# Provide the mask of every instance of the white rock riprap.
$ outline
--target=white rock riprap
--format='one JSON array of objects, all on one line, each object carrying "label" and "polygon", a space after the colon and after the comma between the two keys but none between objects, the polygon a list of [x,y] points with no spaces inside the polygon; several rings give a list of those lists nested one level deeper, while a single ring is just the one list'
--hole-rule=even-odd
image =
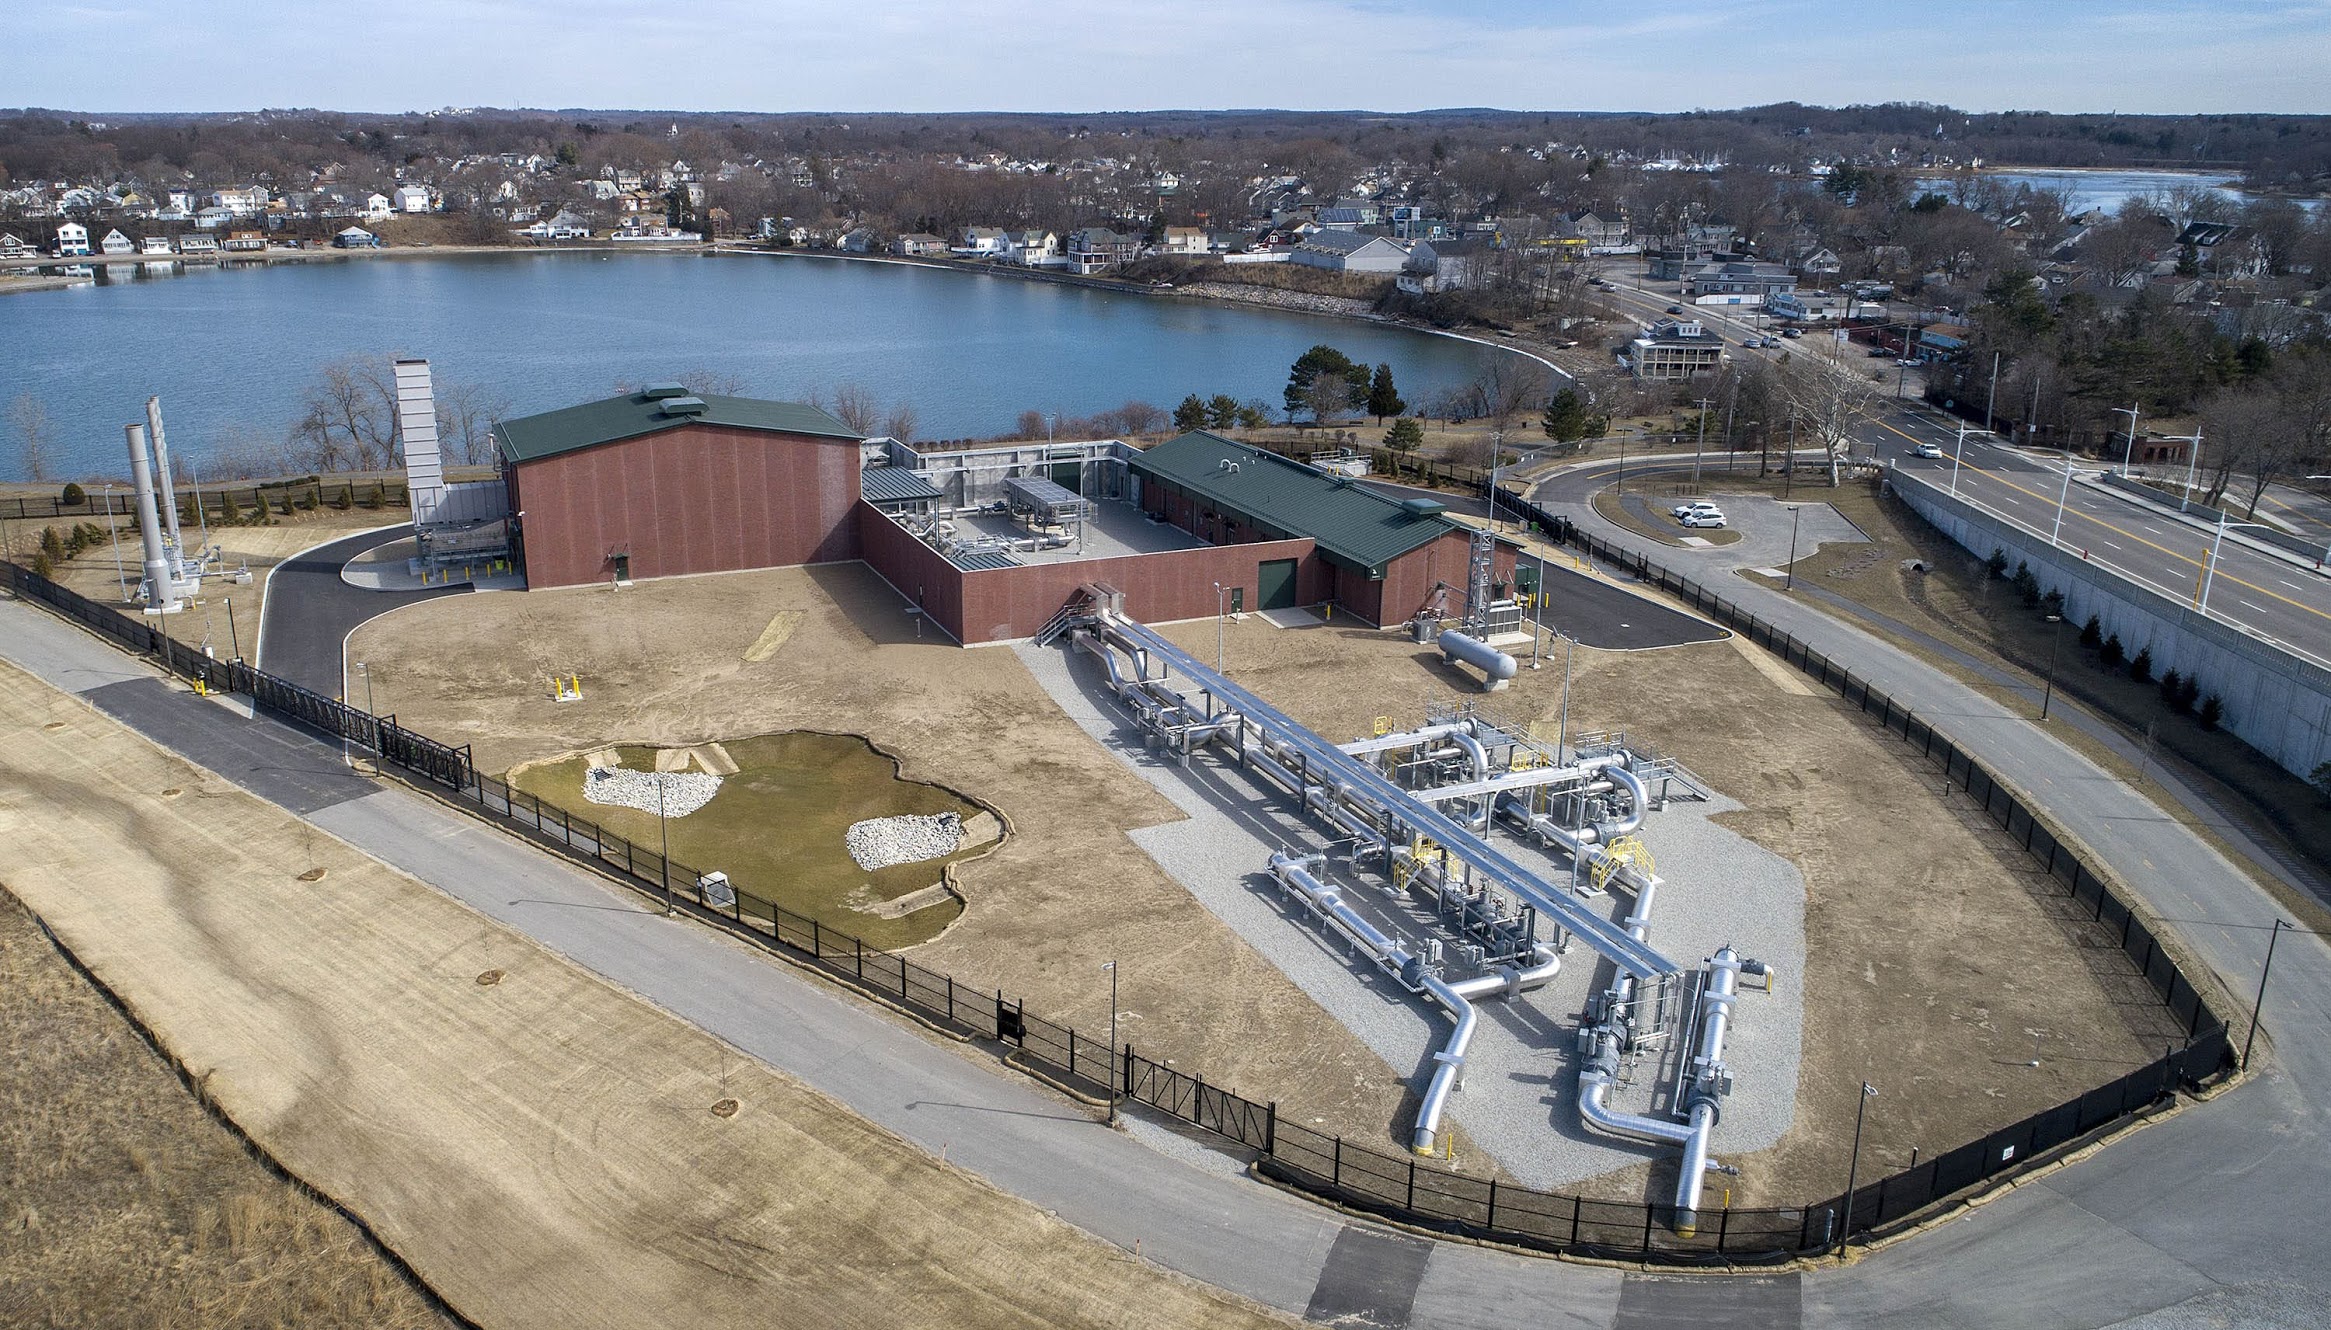
[{"label": "white rock riprap", "polygon": [[652,814],[679,817],[698,811],[716,795],[723,778],[699,772],[646,772],[614,767],[585,769],[583,796],[592,803],[625,807]]},{"label": "white rock riprap", "polygon": [[960,848],[963,837],[962,819],[952,811],[931,816],[907,815],[865,820],[851,825],[844,834],[847,851],[860,866],[870,871],[890,866],[944,857]]}]

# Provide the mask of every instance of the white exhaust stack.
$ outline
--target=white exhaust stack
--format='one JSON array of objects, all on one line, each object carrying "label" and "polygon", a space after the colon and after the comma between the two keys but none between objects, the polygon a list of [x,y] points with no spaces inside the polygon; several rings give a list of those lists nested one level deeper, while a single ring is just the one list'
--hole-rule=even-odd
[{"label": "white exhaust stack", "polygon": [[149,610],[158,613],[174,612],[182,608],[176,592],[172,566],[164,550],[145,426],[138,424],[125,425],[133,482],[136,491]]},{"label": "white exhaust stack", "polygon": [[172,556],[183,557],[184,553],[173,479],[163,428],[158,396],[150,396],[145,406],[153,454],[153,479],[155,487],[155,501],[161,510],[168,534],[168,549]]},{"label": "white exhaust stack", "polygon": [[444,483],[430,365],[426,359],[396,359],[393,368],[397,398],[396,411],[397,433],[407,473],[410,507],[415,523],[425,525],[433,520],[443,499]]}]

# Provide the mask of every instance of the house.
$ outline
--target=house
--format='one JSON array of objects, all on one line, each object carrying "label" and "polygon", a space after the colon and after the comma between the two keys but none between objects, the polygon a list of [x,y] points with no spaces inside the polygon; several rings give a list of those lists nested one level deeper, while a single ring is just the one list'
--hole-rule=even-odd
[{"label": "house", "polygon": [[1141,241],[1139,237],[1127,235],[1102,227],[1079,228],[1069,235],[1066,247],[1068,266],[1078,274],[1089,274],[1131,262],[1138,257]]},{"label": "house", "polygon": [[69,221],[58,225],[54,239],[54,252],[57,257],[86,256],[91,253],[87,228],[79,223]]},{"label": "house", "polygon": [[701,233],[674,229],[661,222],[643,222],[633,217],[608,234],[607,239],[615,242],[693,244],[704,241]]},{"label": "house", "polygon": [[1813,245],[1792,251],[1788,260],[1789,268],[1803,278],[1814,278],[1835,276],[1842,271],[1842,262],[1834,252],[1825,246]]},{"label": "house", "polygon": [[1631,341],[1621,356],[1623,366],[1638,379],[1657,381],[1682,381],[1717,369],[1723,360],[1723,340],[1696,321],[1662,319]]},{"label": "house", "polygon": [[1485,237],[1459,239],[1419,240],[1410,246],[1408,260],[1395,280],[1399,289],[1414,294],[1429,294],[1460,289],[1474,284],[1478,280],[1486,255],[1495,248]]},{"label": "house", "polygon": [[1409,249],[1386,237],[1350,232],[1322,230],[1304,237],[1290,253],[1290,261],[1300,265],[1345,272],[1388,275],[1398,273],[1409,261]]},{"label": "house", "polygon": [[1004,251],[1008,233],[1000,228],[973,226],[964,228],[960,243],[953,248],[953,252],[967,257],[990,258],[1001,255]]},{"label": "house", "polygon": [[180,237],[177,242],[177,252],[182,256],[200,256],[218,253],[218,244],[213,236],[202,234],[191,234]]},{"label": "house", "polygon": [[1920,347],[1924,352],[1938,356],[1948,355],[1965,349],[1971,332],[1965,325],[1943,322],[1925,325],[1919,332]]},{"label": "house", "polygon": [[230,215],[236,218],[254,216],[268,207],[269,195],[265,187],[251,186],[215,191],[209,195],[210,206],[224,210]]},{"label": "house", "polygon": [[141,242],[140,253],[145,256],[168,257],[173,251],[168,237],[158,235],[146,235]]},{"label": "house", "polygon": [[1388,212],[1388,221],[1393,238],[1401,240],[1428,239],[1440,239],[1451,235],[1451,228],[1445,219],[1428,217],[1424,206],[1403,204],[1392,207]]},{"label": "house", "polygon": [[129,255],[136,252],[135,243],[117,228],[107,232],[100,243],[100,252],[107,255]]},{"label": "house", "polygon": [[0,259],[33,257],[34,252],[31,246],[14,234],[0,233]]},{"label": "house", "polygon": [[1165,228],[1161,251],[1166,254],[1185,257],[1204,256],[1210,253],[1212,248],[1208,234],[1203,228],[1195,227],[1169,226]]},{"label": "house", "polygon": [[1559,235],[1585,242],[1590,252],[1613,253],[1628,248],[1630,241],[1630,228],[1624,219],[1605,219],[1590,209],[1563,214],[1556,229]]},{"label": "house", "polygon": [[1695,299],[1732,296],[1746,298],[1726,303],[1758,303],[1776,294],[1795,290],[1797,277],[1782,265],[1755,261],[1729,261],[1710,265],[1689,274],[1685,280],[1684,292]]},{"label": "house", "polygon": [[945,257],[948,251],[947,243],[943,238],[926,233],[911,233],[895,236],[888,251],[894,255],[913,257]]},{"label": "house", "polygon": [[407,214],[422,214],[432,211],[431,192],[425,187],[414,183],[396,187],[390,202],[395,211]]},{"label": "house", "polygon": [[1356,208],[1331,206],[1319,210],[1316,216],[1317,225],[1323,229],[1349,232],[1358,230],[1364,225],[1362,212]]},{"label": "house", "polygon": [[573,240],[590,238],[592,231],[589,220],[575,213],[563,209],[552,218],[537,221],[527,227],[518,230],[513,233],[533,241]]},{"label": "house", "polygon": [[221,250],[232,252],[256,252],[265,250],[267,241],[263,232],[250,230],[232,231],[220,245]]},{"label": "house", "polygon": [[1765,301],[1765,312],[1779,319],[1811,322],[1836,319],[1844,312],[1845,298],[1797,291],[1777,293]]},{"label": "house", "polygon": [[376,192],[366,196],[357,215],[368,221],[377,222],[386,221],[395,214],[390,198]]},{"label": "house", "polygon": [[370,232],[357,227],[349,227],[336,234],[331,241],[334,247],[346,249],[383,247],[379,238]]},{"label": "house", "polygon": [[195,203],[193,191],[182,188],[174,188],[164,192],[164,200],[166,209],[171,212],[181,214],[191,214],[194,210]]},{"label": "house", "polygon": [[1052,232],[1040,230],[1007,232],[1002,256],[1012,264],[1027,267],[1057,266],[1063,261],[1058,237]]}]

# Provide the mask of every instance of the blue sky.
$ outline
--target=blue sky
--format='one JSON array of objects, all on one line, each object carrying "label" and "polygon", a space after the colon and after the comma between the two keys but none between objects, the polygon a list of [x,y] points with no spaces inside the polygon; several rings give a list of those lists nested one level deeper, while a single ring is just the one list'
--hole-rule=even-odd
[{"label": "blue sky", "polygon": [[1102,5],[941,3],[937,0],[399,0],[371,4],[202,0],[66,2],[17,5],[0,58],[0,103],[95,111],[216,110],[303,106],[382,112],[470,105],[708,110],[1108,110],[1170,107],[1684,109],[1794,100],[1825,105],[1914,99],[1976,109],[2331,112],[2331,0],[1853,0],[1710,0],[1675,8],[1624,0],[1110,0]]}]

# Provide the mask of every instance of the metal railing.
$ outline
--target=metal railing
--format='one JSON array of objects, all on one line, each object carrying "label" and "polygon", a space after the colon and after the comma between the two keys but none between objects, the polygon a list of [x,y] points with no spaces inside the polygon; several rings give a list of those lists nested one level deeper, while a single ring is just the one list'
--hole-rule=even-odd
[{"label": "metal railing", "polygon": [[[1677,1235],[1674,1206],[1559,1194],[1456,1171],[1428,1158],[1364,1145],[1287,1120],[1274,1101],[1261,1101],[1035,1014],[1000,991],[974,988],[734,884],[726,901],[715,905],[699,888],[699,871],[475,770],[468,747],[454,748],[238,662],[221,662],[131,617],[2,561],[7,587],[187,677],[251,696],[255,707],[322,734],[355,742],[463,810],[520,831],[652,898],[663,899],[946,1031],[999,1048],[1011,1062],[1092,1101],[1116,1095],[1204,1131],[1251,1155],[1257,1173],[1333,1202],[1422,1228],[1530,1248],[1679,1266],[1775,1263],[1828,1250],[1849,1236],[1889,1225],[1977,1184],[2028,1168],[2068,1144],[2222,1074],[2232,1063],[2225,1028],[2135,913],[1976,761],[1928,725],[1797,640],[1686,580],[1558,523],[1591,554],[1625,564],[1670,588],[1830,686],[1930,756],[2116,935],[2124,953],[2186,1027],[2187,1043],[2106,1086],[1855,1191],[1807,1205],[1703,1211],[1696,1233]],[[1526,503],[1515,510],[1551,524],[1558,520]]]}]

